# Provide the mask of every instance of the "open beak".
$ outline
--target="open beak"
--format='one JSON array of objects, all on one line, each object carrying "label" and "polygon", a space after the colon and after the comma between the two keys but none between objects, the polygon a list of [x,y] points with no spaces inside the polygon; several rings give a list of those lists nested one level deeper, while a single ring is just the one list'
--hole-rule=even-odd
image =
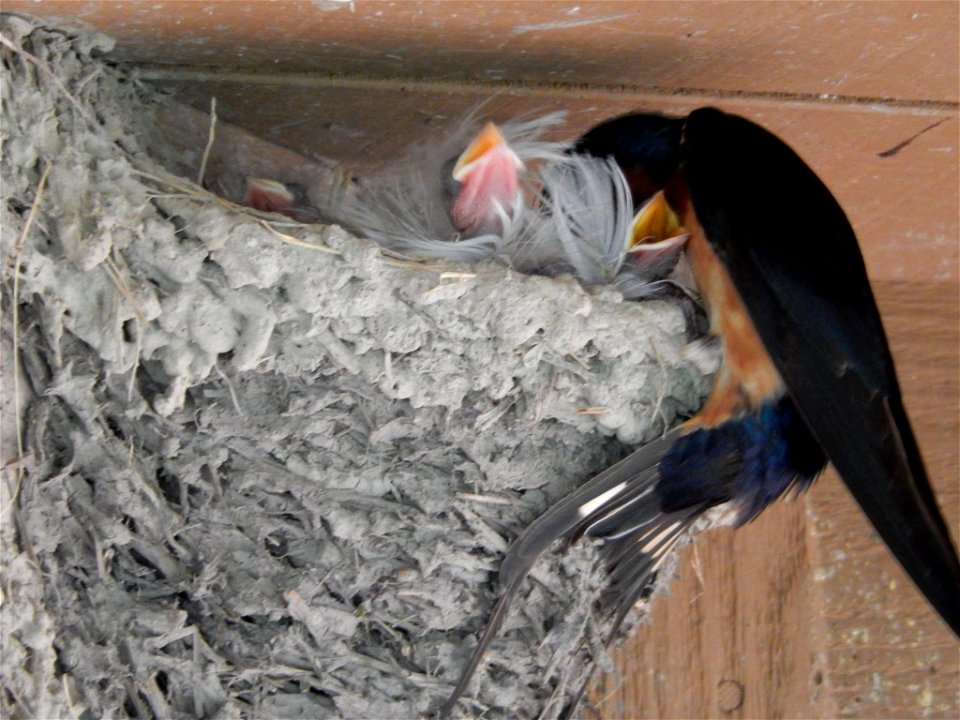
[{"label": "open beak", "polygon": [[659,191],[643,205],[635,215],[631,225],[627,240],[627,251],[643,265],[651,264],[662,260],[671,255],[676,254],[684,247],[689,235],[680,223],[679,219],[667,202],[663,192]]},{"label": "open beak", "polygon": [[500,159],[505,160],[518,171],[524,169],[524,164],[510,148],[502,134],[493,122],[488,122],[470,144],[459,157],[453,170],[453,178],[461,183],[476,170],[478,166]]},{"label": "open beak", "polygon": [[452,177],[456,185],[449,207],[450,217],[458,231],[466,234],[501,233],[522,202],[519,175],[525,166],[521,159],[511,148],[495,124],[489,121],[458,158],[452,172]]}]

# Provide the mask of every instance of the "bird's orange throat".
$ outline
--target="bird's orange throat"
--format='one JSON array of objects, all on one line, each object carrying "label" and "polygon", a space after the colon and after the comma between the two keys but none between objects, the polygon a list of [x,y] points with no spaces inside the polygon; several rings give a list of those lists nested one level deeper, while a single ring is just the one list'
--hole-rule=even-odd
[{"label": "bird's orange throat", "polygon": [[691,205],[687,199],[681,213],[682,223],[690,235],[687,245],[689,263],[708,314],[711,333],[721,338],[723,358],[721,367],[715,378],[712,390],[704,406],[698,414],[686,424],[689,429],[715,426],[781,396],[784,390],[782,379],[769,356],[729,274],[710,245]]}]

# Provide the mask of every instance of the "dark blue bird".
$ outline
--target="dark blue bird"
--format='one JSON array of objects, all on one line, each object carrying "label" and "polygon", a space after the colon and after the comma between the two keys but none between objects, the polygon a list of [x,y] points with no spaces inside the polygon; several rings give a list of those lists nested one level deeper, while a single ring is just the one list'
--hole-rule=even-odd
[{"label": "dark blue bird", "polygon": [[677,118],[654,115],[628,115],[597,126],[577,141],[576,152],[614,159],[626,177],[636,206],[661,190],[689,236],[686,252],[714,334],[720,341],[724,359],[706,403],[694,418],[597,476],[537,519],[511,547],[500,569],[501,596],[456,689],[441,712],[450,713],[503,620],[512,597],[537,558],[559,538],[571,542],[584,535],[600,540],[610,580],[599,609],[614,617],[608,643],[635,602],[649,592],[657,570],[679,538],[705,510],[725,503],[736,512],[738,525],[747,522],[791,488],[804,489],[831,462],[875,528],[926,598],[956,634],[960,634],[960,562],[930,485],[903,405],[890,351],[854,233],[842,209],[813,171],[778,137],[745,119],[708,108]]}]

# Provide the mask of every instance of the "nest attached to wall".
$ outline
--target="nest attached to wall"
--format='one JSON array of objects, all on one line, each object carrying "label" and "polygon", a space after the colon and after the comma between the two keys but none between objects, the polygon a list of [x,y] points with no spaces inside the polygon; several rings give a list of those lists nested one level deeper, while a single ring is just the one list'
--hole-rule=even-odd
[{"label": "nest attached to wall", "polygon": [[[9,15],[3,19],[3,437],[3,700],[9,717],[417,717],[438,707],[453,686],[497,595],[497,566],[510,541],[549,504],[698,407],[708,382],[683,356],[686,326],[681,308],[665,302],[625,302],[615,290],[587,290],[573,280],[520,275],[491,262],[458,267],[398,261],[334,226],[300,224],[241,208],[176,174],[201,159],[174,141],[181,128],[163,126],[172,102],[101,59],[112,43],[104,36],[49,29]],[[586,543],[542,560],[527,583],[462,707],[489,718],[551,716],[575,692],[590,662],[609,663],[601,647],[606,625],[591,609],[604,577]]]}]

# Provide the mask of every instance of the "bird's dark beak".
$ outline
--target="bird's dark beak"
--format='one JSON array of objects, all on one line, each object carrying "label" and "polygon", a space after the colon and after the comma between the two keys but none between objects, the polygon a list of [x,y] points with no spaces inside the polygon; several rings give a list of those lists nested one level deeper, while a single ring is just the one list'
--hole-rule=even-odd
[{"label": "bird's dark beak", "polygon": [[657,260],[668,254],[678,252],[684,245],[689,235],[680,222],[678,217],[666,200],[664,193],[660,191],[647,201],[634,216],[627,238],[627,251],[643,264]]}]

